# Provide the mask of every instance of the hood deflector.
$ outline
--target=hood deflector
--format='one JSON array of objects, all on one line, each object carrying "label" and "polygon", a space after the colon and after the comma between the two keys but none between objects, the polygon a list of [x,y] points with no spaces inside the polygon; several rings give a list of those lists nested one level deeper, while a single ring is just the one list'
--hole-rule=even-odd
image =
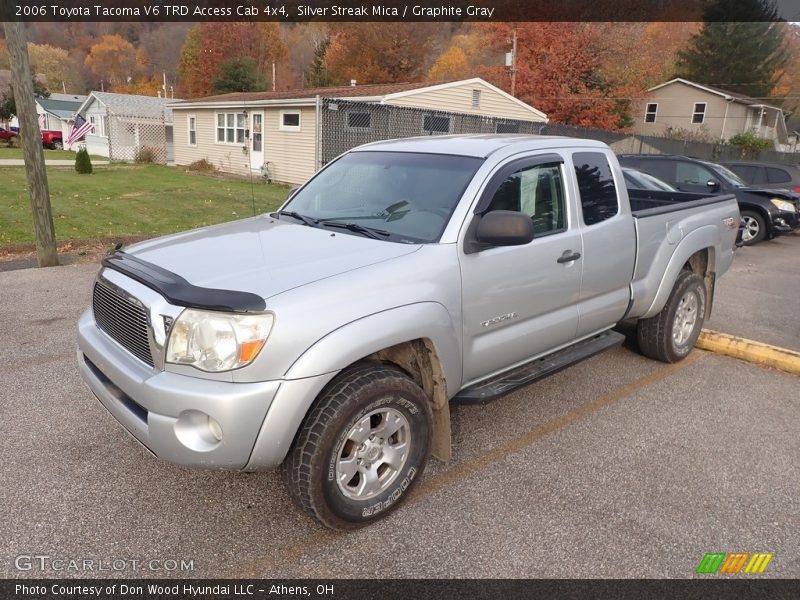
[{"label": "hood deflector", "polygon": [[201,287],[193,285],[178,275],[118,249],[111,252],[103,258],[102,265],[121,273],[158,292],[174,305],[210,310],[237,312],[261,312],[266,310],[266,302],[261,296],[248,292]]}]

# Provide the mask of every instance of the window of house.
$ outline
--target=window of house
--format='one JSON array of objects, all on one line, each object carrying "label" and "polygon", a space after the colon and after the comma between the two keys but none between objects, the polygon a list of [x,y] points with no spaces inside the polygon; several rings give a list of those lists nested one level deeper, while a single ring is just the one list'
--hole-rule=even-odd
[{"label": "window of house", "polygon": [[564,187],[560,164],[544,164],[524,168],[517,171],[504,180],[495,193],[487,211],[502,210],[518,211],[530,216],[533,222],[535,235],[539,237],[565,230],[566,224]]},{"label": "window of house", "polygon": [[504,122],[500,122],[496,124],[496,133],[501,134],[514,134],[519,133],[519,123]]},{"label": "window of house", "polygon": [[700,124],[704,123],[705,114],[706,108],[706,103],[694,103],[692,119],[692,124]]},{"label": "window of house", "polygon": [[196,116],[188,116],[188,144],[192,146],[196,146],[197,142],[196,125]]},{"label": "window of house", "polygon": [[581,152],[573,154],[573,161],[577,178],[584,223],[590,225],[599,223],[618,214],[618,198],[612,172],[607,158],[603,153],[595,152]]},{"label": "window of house", "polygon": [[300,131],[301,127],[301,116],[299,111],[282,111],[279,129],[285,131]]},{"label": "window of house", "polygon": [[481,90],[472,90],[472,108],[479,108],[480,106],[480,102]]},{"label": "window of house", "polygon": [[347,112],[347,127],[351,129],[369,129],[371,126],[371,113],[367,112]]},{"label": "window of house", "polygon": [[217,132],[216,139],[217,143],[240,144],[244,143],[245,139],[246,119],[244,113],[217,113]]},{"label": "window of house", "polygon": [[450,129],[450,117],[433,115],[425,115],[423,118],[423,131],[430,135],[445,133],[449,133]]},{"label": "window of house", "polygon": [[652,123],[656,122],[657,113],[658,107],[658,103],[649,103],[646,105],[645,122],[648,123]]}]

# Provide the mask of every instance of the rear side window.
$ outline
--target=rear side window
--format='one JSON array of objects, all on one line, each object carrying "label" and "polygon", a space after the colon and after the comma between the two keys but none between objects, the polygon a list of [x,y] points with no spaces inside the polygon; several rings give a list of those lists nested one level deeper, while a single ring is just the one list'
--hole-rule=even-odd
[{"label": "rear side window", "polygon": [[675,176],[675,161],[668,159],[642,159],[637,167],[638,168],[668,183],[673,183],[676,181]]},{"label": "rear side window", "polygon": [[786,171],[782,169],[767,167],[766,170],[769,183],[787,183],[792,181],[791,175]]},{"label": "rear side window", "polygon": [[594,225],[618,214],[618,199],[610,165],[607,158],[603,153],[593,152],[583,152],[573,154],[573,160],[575,168],[583,214],[583,220],[586,225]]}]

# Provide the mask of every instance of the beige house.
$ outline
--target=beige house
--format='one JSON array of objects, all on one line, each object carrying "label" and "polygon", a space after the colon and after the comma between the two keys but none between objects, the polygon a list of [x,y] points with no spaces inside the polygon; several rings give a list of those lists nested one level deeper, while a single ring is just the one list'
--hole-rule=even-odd
[{"label": "beige house", "polygon": [[[293,184],[304,183],[321,165],[320,148],[323,123],[320,114],[322,98],[413,108],[435,111],[437,116],[420,115],[418,129],[413,135],[438,134],[453,130],[439,111],[504,119],[518,122],[547,123],[546,115],[480,78],[475,78],[434,85],[422,83],[408,84],[383,84],[268,92],[233,93],[185,101],[171,105],[174,116],[174,148],[176,165],[187,165],[204,158],[222,171],[244,175],[261,174],[263,164],[268,164],[270,177],[277,181]],[[376,125],[363,113],[347,113],[343,127],[353,131],[363,132]]]},{"label": "beige house", "polygon": [[779,108],[745,96],[703,84],[698,84],[679,77],[649,89],[646,100],[638,106],[635,118],[635,132],[642,135],[665,136],[668,129],[687,131],[709,139],[727,139],[739,133],[751,131],[757,135],[773,141],[777,150],[782,150],[789,141],[783,111]]}]

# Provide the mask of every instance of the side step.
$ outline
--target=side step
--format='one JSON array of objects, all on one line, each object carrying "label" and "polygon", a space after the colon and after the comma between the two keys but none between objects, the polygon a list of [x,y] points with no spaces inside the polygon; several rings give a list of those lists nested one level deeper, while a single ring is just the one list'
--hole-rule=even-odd
[{"label": "side step", "polygon": [[530,383],[556,373],[574,364],[620,344],[625,340],[625,335],[609,330],[593,337],[584,340],[546,356],[527,363],[462,390],[451,401],[460,404],[484,404],[492,401]]}]

